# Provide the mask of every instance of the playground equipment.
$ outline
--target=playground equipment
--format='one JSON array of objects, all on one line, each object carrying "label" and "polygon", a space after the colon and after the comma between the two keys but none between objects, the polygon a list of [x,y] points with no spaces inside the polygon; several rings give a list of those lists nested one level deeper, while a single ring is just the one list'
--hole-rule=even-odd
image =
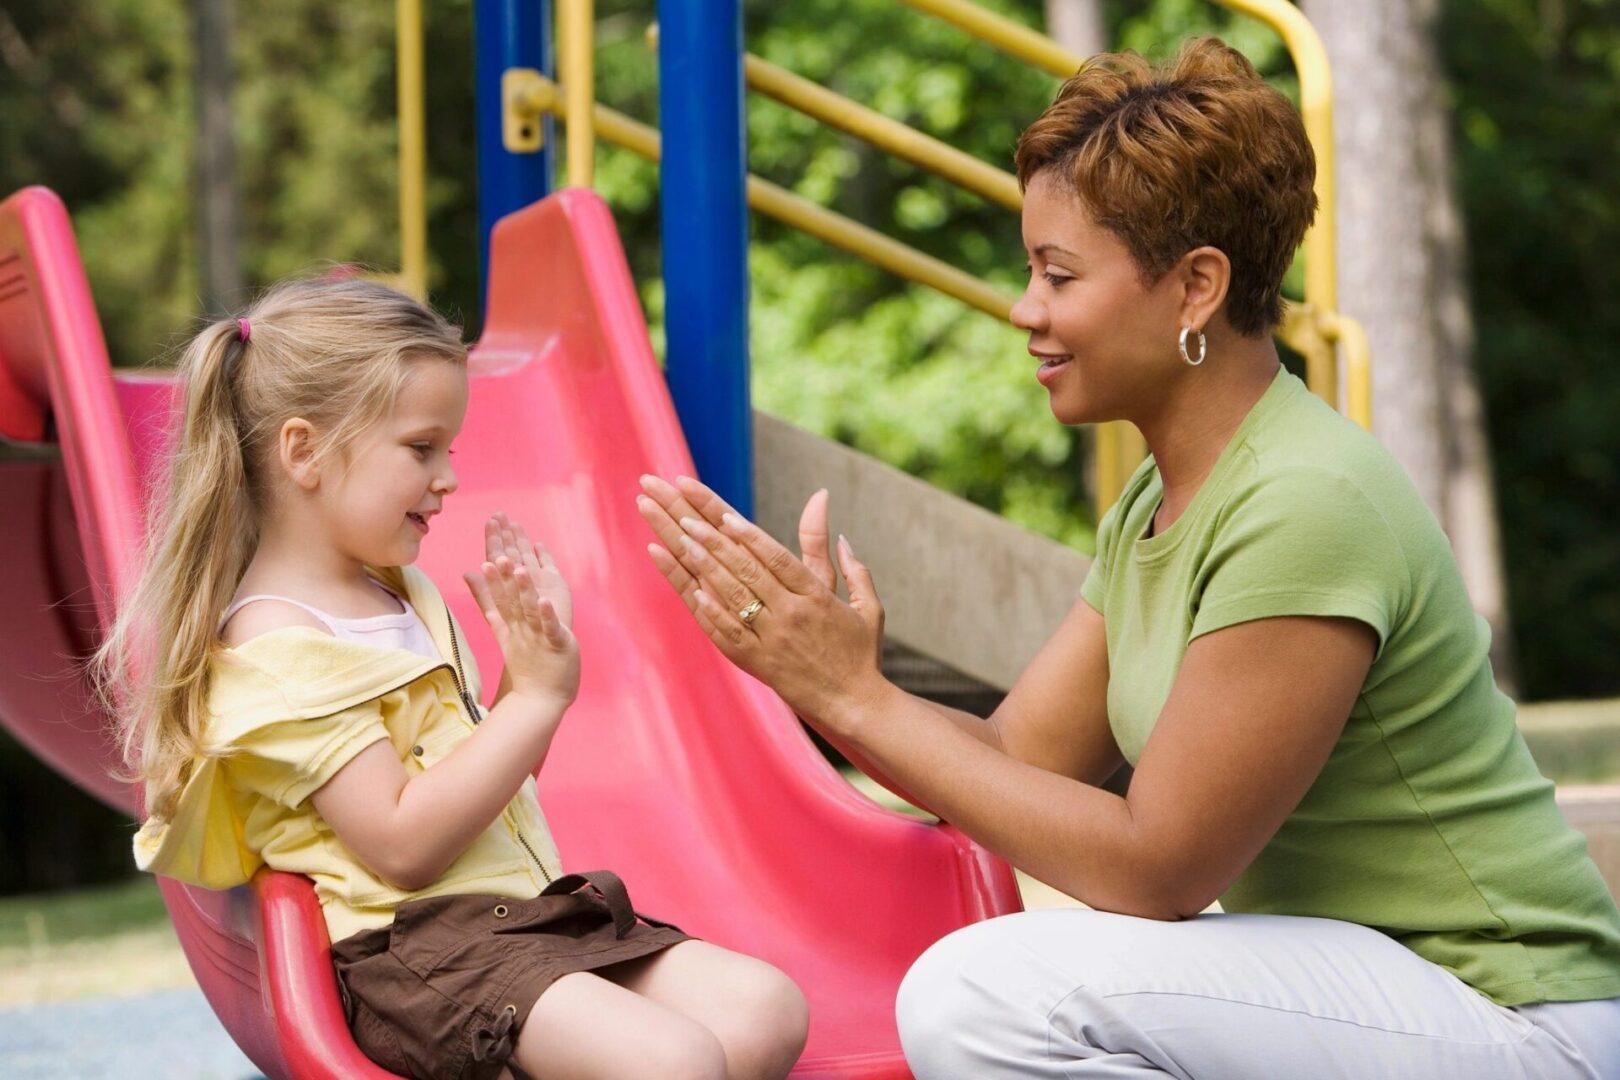
[{"label": "playground equipment", "polygon": [[[893,1025],[892,996],[909,963],[934,939],[965,923],[1020,907],[1010,870],[956,832],[881,809],[854,791],[824,761],[777,697],[730,666],[709,644],[645,556],[646,531],[633,506],[639,474],[692,471],[607,209],[593,194],[569,189],[503,220],[492,237],[487,328],[472,357],[471,406],[457,452],[463,487],[447,505],[419,564],[437,582],[452,582],[480,541],[482,520],[502,508],[546,537],[577,595],[576,631],[588,664],[584,687],[542,771],[541,797],[567,865],[618,867],[642,906],[707,939],[766,958],[791,973],[810,995],[816,1020],[799,1076],[905,1077]],[[134,792],[107,780],[108,746],[64,657],[82,655],[128,585],[141,538],[140,494],[172,431],[173,384],[162,378],[110,372],[64,210],[51,193],[29,188],[0,205],[0,434],[14,440],[58,442],[61,459],[3,463],[3,496],[47,513],[19,515],[3,533],[6,581],[29,588],[6,631],[25,667],[8,666],[0,694],[0,715],[42,758],[116,807],[135,813]],[[165,899],[194,971],[222,1021],[253,1061],[273,1077],[386,1076],[359,1055],[347,1033],[326,949],[325,929],[308,880],[264,870],[248,889],[219,894],[162,881]],[[469,597],[446,588],[481,664],[498,671],[499,653]]]},{"label": "playground equipment", "polygon": [[[1009,868],[949,828],[881,811],[849,788],[816,753],[780,700],[720,659],[644,557],[645,529],[632,508],[638,474],[692,471],[683,422],[702,474],[743,510],[752,506],[746,359],[746,204],[1004,318],[1011,297],[746,173],[740,128],[743,80],[951,176],[957,173],[1010,209],[1019,201],[1008,177],[741,54],[737,0],[663,0],[659,5],[664,137],[593,102],[589,0],[563,0],[564,79],[548,69],[546,4],[478,0],[480,192],[488,299],[484,334],[473,354],[471,408],[459,447],[462,481],[420,563],[438,582],[450,583],[479,545],[479,522],[503,508],[547,538],[575,586],[585,685],[544,770],[540,794],[567,864],[618,868],[642,906],[699,935],[778,963],[805,988],[813,1004],[810,1043],[795,1076],[905,1078],[892,1018],[894,990],[913,958],[950,929],[1021,906]],[[23,450],[0,460],[0,496],[31,509],[0,529],[0,571],[16,611],[0,631],[9,661],[0,681],[0,719],[43,760],[112,806],[137,815],[137,792],[113,779],[105,726],[70,658],[85,656],[130,585],[142,539],[144,499],[173,428],[174,386],[165,376],[112,371],[64,207],[45,189],[27,189],[0,204],[0,435]],[[307,880],[265,870],[250,887],[219,894],[162,881],[163,895],[194,971],[222,1021],[250,1057],[272,1077],[384,1077],[352,1044],[342,1017],[321,917]],[[571,180],[588,186],[596,135],[663,160],[669,380],[657,369],[609,212],[588,190],[548,195],[550,113],[566,117]],[[420,0],[399,0],[403,285],[421,293],[426,270]],[[1332,312],[1330,189],[1308,250],[1307,299],[1283,330],[1312,361],[1312,388],[1331,394],[1334,339],[1350,345],[1352,388],[1366,368],[1353,324]],[[956,0],[906,0],[1064,75],[1081,59]],[[482,664],[495,671],[500,658],[469,598],[446,588]],[[1231,0],[1229,7],[1273,14],[1308,44],[1310,27],[1282,0]],[[1300,63],[1308,119],[1327,91],[1319,46]],[[1310,121],[1320,155],[1327,145],[1322,120]]]}]

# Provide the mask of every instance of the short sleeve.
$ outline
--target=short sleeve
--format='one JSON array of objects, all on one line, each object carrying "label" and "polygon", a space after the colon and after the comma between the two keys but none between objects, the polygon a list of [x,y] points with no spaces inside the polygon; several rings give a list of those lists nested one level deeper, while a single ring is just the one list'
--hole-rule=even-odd
[{"label": "short sleeve", "polygon": [[1300,467],[1269,475],[1236,492],[1221,511],[1209,551],[1200,566],[1195,586],[1191,639],[1242,622],[1285,616],[1346,617],[1365,623],[1377,633],[1380,654],[1409,599],[1411,571],[1395,533],[1374,504],[1350,479],[1325,469]]},{"label": "short sleeve", "polygon": [[270,723],[255,728],[236,739],[226,752],[226,766],[235,784],[294,810],[365,748],[390,736],[383,722],[380,700],[374,699],[326,716]]}]

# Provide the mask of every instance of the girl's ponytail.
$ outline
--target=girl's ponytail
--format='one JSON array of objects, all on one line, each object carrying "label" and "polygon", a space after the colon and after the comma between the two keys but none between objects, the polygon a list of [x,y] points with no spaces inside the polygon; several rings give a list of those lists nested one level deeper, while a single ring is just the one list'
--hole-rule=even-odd
[{"label": "girl's ponytail", "polygon": [[139,768],[131,778],[145,781],[147,813],[167,817],[192,759],[199,750],[208,690],[208,661],[217,638],[216,618],[230,600],[253,549],[257,533],[231,380],[247,347],[234,320],[210,325],[193,339],[180,364],[186,390],[183,418],[165,484],[152,501],[147,534],[146,572],[122,604],[116,622],[92,661],[103,703],[118,720],[117,732],[124,761]]}]

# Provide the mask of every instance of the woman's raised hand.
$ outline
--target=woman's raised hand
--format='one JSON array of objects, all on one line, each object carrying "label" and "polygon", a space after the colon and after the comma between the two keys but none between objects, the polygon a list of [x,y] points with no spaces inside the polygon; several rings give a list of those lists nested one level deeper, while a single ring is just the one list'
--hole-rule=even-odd
[{"label": "woman's raised hand", "polygon": [[544,545],[529,538],[521,526],[510,521],[502,512],[485,521],[486,559],[477,570],[464,574],[464,579],[495,636],[504,658],[513,693],[570,704],[579,690],[580,666],[577,642],[571,630],[572,606],[570,590]]},{"label": "woman's raised hand", "polygon": [[876,688],[882,681],[879,663],[884,615],[869,572],[840,536],[837,561],[850,588],[848,604],[835,595],[836,575],[828,550],[826,492],[817,492],[807,505],[800,526],[804,562],[728,506],[714,492],[696,480],[681,476],[674,485],[652,476],[644,477],[637,507],[662,542],[648,547],[654,562],[683,599],[704,631],[729,659],[770,686],[802,715],[836,728],[840,704]]}]

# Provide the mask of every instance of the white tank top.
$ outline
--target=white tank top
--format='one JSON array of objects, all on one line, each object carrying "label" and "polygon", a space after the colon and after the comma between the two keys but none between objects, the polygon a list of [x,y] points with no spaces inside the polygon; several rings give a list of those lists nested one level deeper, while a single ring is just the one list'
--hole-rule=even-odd
[{"label": "white tank top", "polygon": [[407,600],[373,579],[367,578],[380,590],[400,604],[403,609],[400,613],[358,618],[339,618],[293,598],[272,594],[255,594],[237,599],[227,608],[219,623],[220,631],[239,609],[251,602],[266,599],[276,600],[296,606],[314,616],[337,638],[383,649],[402,649],[435,661],[443,659],[425,624]]}]

